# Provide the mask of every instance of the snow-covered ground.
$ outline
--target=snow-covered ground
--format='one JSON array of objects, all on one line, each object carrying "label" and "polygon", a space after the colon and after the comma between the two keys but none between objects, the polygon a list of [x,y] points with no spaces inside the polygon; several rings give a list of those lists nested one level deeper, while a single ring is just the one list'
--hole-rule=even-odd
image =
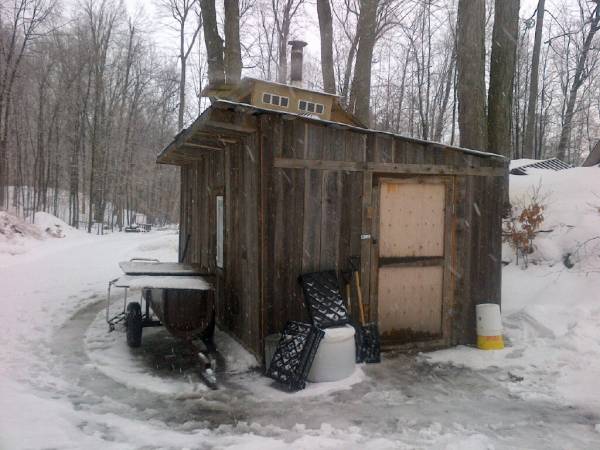
[{"label": "snow-covered ground", "polygon": [[[600,449],[600,326],[600,252],[591,239],[600,233],[600,169],[590,168],[553,173],[540,171],[525,177],[510,177],[513,200],[527,196],[533,185],[548,193],[543,229],[553,231],[541,234],[527,269],[516,265],[510,249],[505,248],[505,260],[512,260],[503,273],[503,315],[507,348],[501,351],[485,352],[463,347],[414,356],[385,354],[382,364],[362,366],[344,382],[309,385],[306,391],[290,395],[278,390],[254,368],[255,360],[222,332],[217,337],[223,356],[219,363],[222,388],[214,392],[205,388],[181,345],[162,329],[144,329],[144,346],[134,351],[126,346],[122,328],[108,334],[103,314],[107,282],[121,273],[116,262],[136,256],[155,257],[165,261],[176,259],[177,234],[169,232],[91,236],[60,224],[61,234],[45,231],[57,223],[52,217],[43,217],[43,227],[0,236],[0,353],[0,449],[198,449],[219,448],[282,449],[370,449],[425,448],[448,449],[559,448]],[[568,252],[575,267],[567,269],[562,260]]]}]

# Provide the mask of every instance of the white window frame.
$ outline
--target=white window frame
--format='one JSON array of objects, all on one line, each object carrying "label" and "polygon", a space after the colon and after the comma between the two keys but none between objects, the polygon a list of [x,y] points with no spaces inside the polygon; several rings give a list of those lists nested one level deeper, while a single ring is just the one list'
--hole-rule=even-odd
[{"label": "white window frame", "polygon": [[[281,94],[276,94],[269,92],[263,92],[262,95],[261,100],[263,104],[278,106],[282,108],[289,108],[289,97],[280,95]],[[287,101],[287,106],[285,106],[281,105],[281,99],[283,99],[284,97]],[[269,95],[270,101],[265,103],[264,99],[265,95]],[[279,98],[279,102],[277,103],[273,103],[273,98],[274,96]]]},{"label": "white window frame", "polygon": [[[298,102],[298,110],[304,112],[306,112],[312,114],[323,115],[325,112],[325,106],[322,104],[302,99],[301,98]],[[314,105],[314,111],[309,111],[308,109],[308,105],[310,104]],[[302,109],[300,106],[301,101],[306,103],[306,109]],[[319,106],[323,109],[321,113],[317,112],[317,106]]]}]

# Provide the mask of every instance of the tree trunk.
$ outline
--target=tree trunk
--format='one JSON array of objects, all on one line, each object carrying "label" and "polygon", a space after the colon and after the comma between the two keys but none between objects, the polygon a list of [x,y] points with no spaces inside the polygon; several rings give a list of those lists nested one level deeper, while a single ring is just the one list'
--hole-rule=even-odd
[{"label": "tree trunk", "polygon": [[457,86],[458,108],[458,117],[460,136],[460,145],[465,148],[478,149],[486,149],[486,123],[485,61],[485,0],[459,0],[458,7],[457,42],[457,58],[458,80]]},{"label": "tree trunk", "polygon": [[452,83],[454,78],[455,66],[455,62],[456,56],[453,50],[447,71],[443,96],[438,116],[433,139],[436,141],[441,142],[445,119],[445,114],[448,106],[450,95],[452,88]]},{"label": "tree trunk", "polygon": [[558,159],[565,160],[566,152],[569,145],[572,126],[572,122],[578,90],[584,82],[588,75],[585,71],[586,60],[595,35],[600,28],[600,3],[594,9],[590,18],[590,30],[585,38],[581,52],[578,57],[573,82],[570,88],[560,138],[557,155]]},{"label": "tree trunk", "polygon": [[182,130],[184,122],[185,102],[186,71],[186,65],[187,59],[185,56],[185,30],[182,25],[182,27],[180,30],[180,69],[179,92],[179,97],[178,120],[178,130]]},{"label": "tree trunk", "polygon": [[227,84],[238,84],[241,78],[242,65],[240,39],[239,22],[239,0],[228,0],[224,2],[225,20],[224,32],[225,36],[225,49],[224,53],[225,65],[225,76]]},{"label": "tree trunk", "polygon": [[536,25],[530,77],[529,96],[526,125],[523,148],[523,158],[534,158],[535,154],[535,146],[534,142],[535,132],[535,120],[537,108],[539,76],[539,69],[541,45],[543,30],[543,26],[545,7],[545,0],[539,0],[537,8]]},{"label": "tree trunk", "polygon": [[317,8],[319,23],[321,51],[321,62],[323,81],[323,87],[325,92],[336,94],[333,54],[333,37],[332,14],[329,0],[317,0]]},{"label": "tree trunk", "polygon": [[520,4],[520,0],[495,0],[495,15],[492,42],[490,73],[490,82],[488,98],[488,149],[492,152],[511,158],[512,154],[511,129],[511,113],[513,93],[513,88],[516,60],[516,50],[518,39],[518,24]]},{"label": "tree trunk", "polygon": [[217,24],[215,2],[214,0],[200,0],[204,31],[204,36],[207,53],[208,74],[209,84],[210,87],[217,87],[225,83],[225,71],[223,53],[223,41],[219,34]]},{"label": "tree trunk", "polygon": [[358,47],[350,97],[350,109],[360,121],[369,127],[370,121],[370,105],[371,75],[373,51],[376,40],[376,20],[378,0],[361,0],[361,9],[357,27]]},{"label": "tree trunk", "polygon": [[347,58],[344,73],[343,83],[341,89],[341,96],[342,104],[347,107],[349,104],[349,100],[350,80],[352,72],[352,66],[356,54],[356,50],[358,46],[358,35],[356,35],[353,40],[350,47]]}]

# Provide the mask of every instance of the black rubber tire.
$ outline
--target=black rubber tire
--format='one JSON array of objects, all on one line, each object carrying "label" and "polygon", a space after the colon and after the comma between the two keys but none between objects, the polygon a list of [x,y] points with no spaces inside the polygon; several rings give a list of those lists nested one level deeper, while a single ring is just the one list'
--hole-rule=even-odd
[{"label": "black rubber tire", "polygon": [[125,326],[126,324],[126,337],[128,346],[132,348],[136,348],[141,346],[142,338],[142,328],[143,330],[141,305],[136,302],[132,302],[127,305]]}]

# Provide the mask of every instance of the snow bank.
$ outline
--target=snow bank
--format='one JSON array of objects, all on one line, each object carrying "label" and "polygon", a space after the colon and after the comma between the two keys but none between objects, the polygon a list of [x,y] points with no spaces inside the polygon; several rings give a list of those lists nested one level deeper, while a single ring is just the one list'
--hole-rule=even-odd
[{"label": "snow bank", "polygon": [[[568,255],[572,263],[577,265],[576,269],[583,271],[600,268],[600,169],[596,167],[581,167],[556,172],[547,170],[531,169],[526,176],[510,176],[510,198],[513,205],[527,204],[535,190],[539,190],[544,208],[544,221],[541,227],[544,232],[538,234],[534,242],[535,252],[528,257],[530,262],[548,265],[561,264]],[[503,259],[513,261],[515,254],[505,245]]]},{"label": "snow bank", "polygon": [[70,226],[62,220],[51,214],[39,211],[35,213],[34,217],[30,221],[34,223],[37,227],[46,233],[49,237],[63,238],[75,234],[81,233],[83,232]]},{"label": "snow bank", "polygon": [[[422,357],[431,362],[448,363],[485,371],[491,376],[498,377],[516,396],[527,399],[536,398],[559,401],[567,404],[591,406],[600,410],[600,391],[597,387],[597,381],[600,377],[600,247],[600,240],[591,240],[600,235],[600,170],[596,167],[571,169],[557,172],[537,170],[526,176],[510,176],[510,192],[512,204],[525,201],[538,186],[546,197],[545,220],[542,229],[551,231],[539,235],[534,242],[536,249],[529,259],[528,269],[516,265],[510,249],[506,246],[503,258],[512,262],[503,271],[502,311],[507,345],[503,351],[481,351],[473,348],[461,347],[431,353]],[[575,265],[569,270],[563,263],[565,256],[570,254]]]},{"label": "snow bank", "polygon": [[63,221],[48,213],[38,211],[35,215],[35,221],[30,218],[26,221],[18,217],[4,211],[0,211],[0,254],[5,257],[25,254],[33,248],[41,246],[43,241],[55,238],[63,238],[83,233],[71,227]]},{"label": "snow bank", "polygon": [[28,248],[27,244],[32,240],[40,240],[45,237],[38,227],[27,223],[21,219],[4,211],[0,211],[0,254],[4,254],[13,255],[25,253]]}]

